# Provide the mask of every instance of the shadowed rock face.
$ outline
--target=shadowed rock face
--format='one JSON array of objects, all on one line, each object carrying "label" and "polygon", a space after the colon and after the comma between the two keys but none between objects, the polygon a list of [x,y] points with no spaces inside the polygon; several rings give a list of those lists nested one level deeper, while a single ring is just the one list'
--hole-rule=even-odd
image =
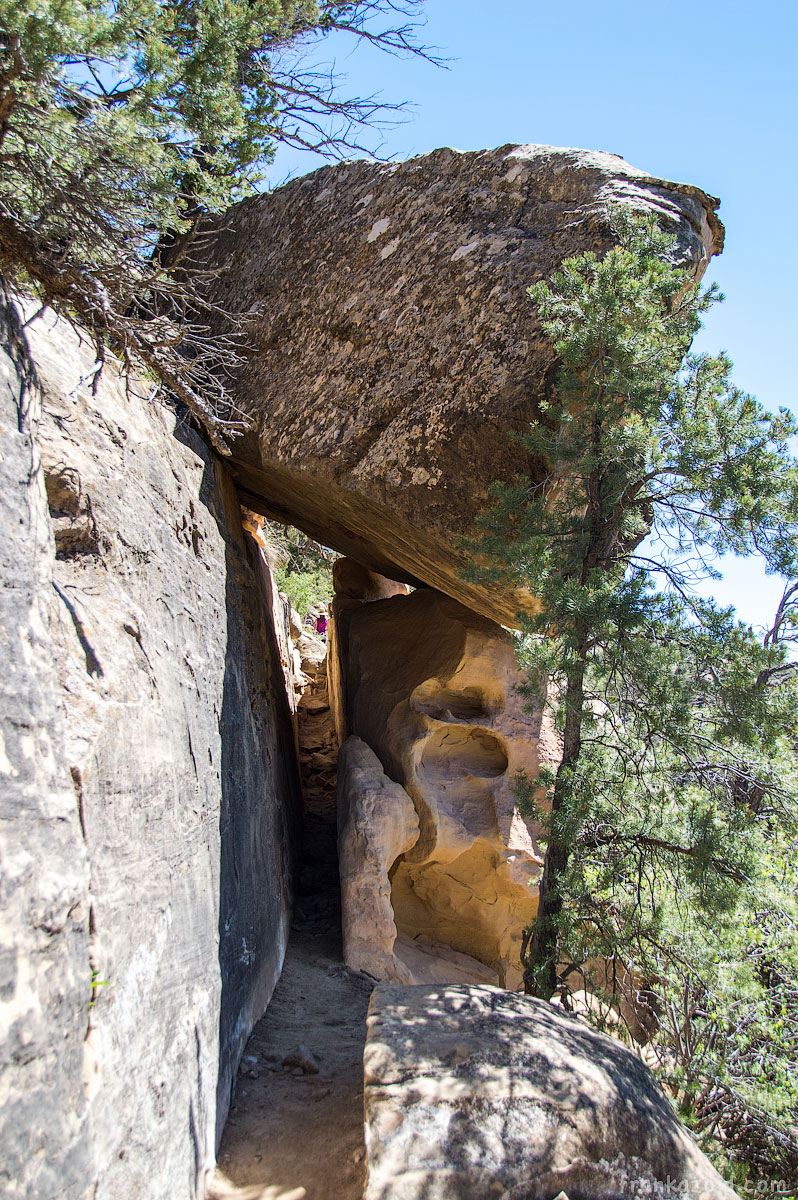
[{"label": "shadowed rock face", "polygon": [[535,419],[540,401],[551,388],[557,368],[524,289],[553,272],[567,255],[610,246],[606,206],[619,202],[654,212],[677,234],[681,256],[698,275],[723,245],[716,201],[695,188],[653,178],[614,155],[532,145],[467,154],[445,149],[393,166],[358,162],[328,167],[232,209],[210,232],[203,265],[211,270],[210,296],[231,311],[247,314],[248,360],[236,383],[236,400],[254,418],[254,432],[236,448],[232,470],[255,508],[289,519],[313,536],[389,578],[429,584],[492,618],[508,624],[530,597],[463,583],[458,538],[472,532],[474,516],[486,505],[491,481],[536,469],[507,435]]},{"label": "shadowed rock face", "polygon": [[0,1195],[36,1200],[200,1199],[226,1114],[242,1048],[271,996],[287,941],[300,801],[291,722],[273,624],[271,583],[263,558],[242,532],[238,500],[224,469],[191,430],[179,441],[167,409],[148,400],[147,389],[108,363],[93,392],[94,350],[63,323],[43,316],[27,330],[36,370],[23,355],[16,322],[0,309],[0,648],[0,852],[3,919],[0,923],[0,1066],[4,1101],[0,1108]]}]

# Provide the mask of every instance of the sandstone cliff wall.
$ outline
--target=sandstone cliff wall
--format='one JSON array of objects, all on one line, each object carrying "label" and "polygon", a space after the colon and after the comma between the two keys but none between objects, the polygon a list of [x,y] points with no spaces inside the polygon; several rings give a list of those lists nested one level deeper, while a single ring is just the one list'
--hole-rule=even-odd
[{"label": "sandstone cliff wall", "polygon": [[271,581],[256,546],[242,532],[238,501],[228,476],[192,431],[176,429],[169,412],[106,368],[93,394],[93,353],[48,315],[28,329],[41,389],[32,378],[8,320],[3,322],[0,396],[2,407],[2,672],[0,841],[3,913],[0,988],[0,1065],[3,1077],[0,1194],[21,1198],[189,1200],[202,1195],[241,1050],[279,975],[287,933],[299,799],[291,721],[270,615]]},{"label": "sandstone cliff wall", "polygon": [[[338,720],[354,735],[344,743],[339,764],[339,842],[345,958],[349,965],[401,983],[484,981],[514,988],[521,982],[520,939],[538,909],[536,881],[542,862],[535,822],[521,818],[511,783],[519,769],[534,777],[540,765],[558,761],[560,741],[548,714],[525,711],[512,639],[505,629],[430,588],[376,600],[357,596],[336,594],[334,627],[341,677],[338,702],[345,696],[346,720]],[[340,584],[345,561],[339,562],[336,582]]]}]

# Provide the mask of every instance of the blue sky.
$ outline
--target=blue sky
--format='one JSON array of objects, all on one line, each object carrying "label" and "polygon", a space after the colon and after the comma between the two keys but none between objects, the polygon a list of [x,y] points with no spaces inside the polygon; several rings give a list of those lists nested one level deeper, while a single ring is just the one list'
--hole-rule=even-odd
[{"label": "blue sky", "polygon": [[[351,92],[381,92],[387,100],[410,99],[414,106],[402,124],[384,132],[382,152],[401,159],[445,145],[468,151],[520,141],[608,150],[655,175],[698,185],[722,200],[720,214],[727,228],[726,251],[712,263],[707,278],[718,281],[727,301],[708,315],[699,348],[728,351],[735,364],[735,380],[770,408],[785,405],[798,410],[795,357],[798,261],[791,209],[798,199],[797,5],[787,0],[767,0],[757,5],[729,0],[636,0],[581,0],[543,5],[512,0],[427,0],[422,38],[450,61],[446,71],[417,60],[395,59],[340,43],[314,52],[319,60],[334,52],[339,71],[347,73]],[[724,581],[711,587],[719,601],[735,604],[741,618],[759,624],[771,615],[782,587],[751,561],[724,564]],[[307,153],[282,150],[269,173],[272,184],[313,169],[320,163]]]}]

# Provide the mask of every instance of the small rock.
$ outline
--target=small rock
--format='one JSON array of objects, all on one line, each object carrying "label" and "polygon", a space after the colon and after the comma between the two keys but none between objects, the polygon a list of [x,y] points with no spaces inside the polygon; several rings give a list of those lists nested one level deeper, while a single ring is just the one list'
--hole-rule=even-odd
[{"label": "small rock", "polygon": [[301,750],[306,752],[321,751],[324,747],[325,743],[323,738],[316,730],[308,730],[306,733],[304,729],[300,728],[299,738]]},{"label": "small rock", "polygon": [[310,755],[309,764],[310,768],[314,771],[325,772],[331,772],[336,768],[337,762],[337,755],[330,753],[325,754],[320,752],[316,752]]},{"label": "small rock", "polygon": [[314,1056],[308,1048],[300,1043],[296,1048],[284,1056],[282,1062],[284,1067],[293,1068],[297,1068],[300,1073],[307,1074],[319,1074],[319,1065]]}]

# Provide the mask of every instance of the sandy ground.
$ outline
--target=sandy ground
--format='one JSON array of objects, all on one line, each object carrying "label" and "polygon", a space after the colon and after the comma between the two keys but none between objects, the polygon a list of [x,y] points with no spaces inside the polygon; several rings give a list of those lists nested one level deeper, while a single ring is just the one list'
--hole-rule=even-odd
[{"label": "sandy ground", "polygon": [[[346,969],[341,958],[340,920],[334,811],[306,816],[305,855],[299,899],[283,972],[267,1012],[255,1029],[247,1046],[209,1197],[216,1200],[362,1200],[365,1177],[362,1056],[366,1030],[365,1017],[373,981]],[[318,1064],[318,1075],[281,1064],[299,1045],[308,1049]]]},{"label": "sandy ground", "polygon": [[[339,881],[336,836],[336,740],[327,697],[326,664],[312,658],[302,664],[310,682],[299,708],[300,761],[305,805],[302,864],[294,920],[283,971],[267,1011],[254,1030],[243,1056],[233,1103],[220,1146],[217,1169],[207,1195],[212,1200],[362,1200],[365,1180],[365,1153],[363,1139],[363,1053],[366,1031],[366,1016],[373,980],[350,972],[342,961]],[[282,1060],[310,1052],[310,1071]]]}]

